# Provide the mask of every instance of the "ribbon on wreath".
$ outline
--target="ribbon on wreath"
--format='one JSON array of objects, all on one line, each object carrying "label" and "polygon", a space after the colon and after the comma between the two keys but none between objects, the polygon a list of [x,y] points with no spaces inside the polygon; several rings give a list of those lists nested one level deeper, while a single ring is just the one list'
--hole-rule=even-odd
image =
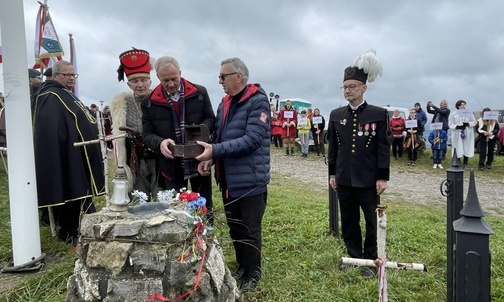
[{"label": "ribbon on wreath", "polygon": [[205,244],[201,236],[205,229],[205,224],[200,221],[195,224],[194,232],[196,240],[196,246],[202,250],[202,257],[201,261],[200,266],[197,273],[195,283],[192,289],[172,299],[167,298],[163,296],[163,295],[159,293],[155,293],[147,297],[146,301],[156,301],[158,300],[164,302],[179,301],[183,300],[191,295],[196,291],[199,286],[202,276],[202,272],[206,258]]}]

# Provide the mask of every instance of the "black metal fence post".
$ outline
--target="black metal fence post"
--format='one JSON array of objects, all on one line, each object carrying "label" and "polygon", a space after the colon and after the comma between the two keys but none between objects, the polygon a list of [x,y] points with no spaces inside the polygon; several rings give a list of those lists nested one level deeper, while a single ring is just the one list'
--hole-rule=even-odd
[{"label": "black metal fence post", "polygon": [[463,206],[463,180],[464,170],[457,156],[456,148],[454,152],[451,163],[451,167],[447,169],[446,189],[447,205],[447,248],[446,252],[447,256],[447,302],[453,302],[454,274],[453,272],[454,268],[454,255],[455,233],[453,229],[453,222],[459,218],[460,218],[460,212]]},{"label": "black metal fence post", "polygon": [[466,201],[461,213],[461,218],[453,222],[453,227],[456,233],[455,254],[455,282],[453,290],[453,301],[458,302],[483,302],[490,301],[491,284],[490,280],[490,265],[491,259],[489,245],[489,235],[493,233],[491,227],[481,219],[484,215],[481,209],[477,195],[475,185],[474,172],[471,168],[469,187]]}]

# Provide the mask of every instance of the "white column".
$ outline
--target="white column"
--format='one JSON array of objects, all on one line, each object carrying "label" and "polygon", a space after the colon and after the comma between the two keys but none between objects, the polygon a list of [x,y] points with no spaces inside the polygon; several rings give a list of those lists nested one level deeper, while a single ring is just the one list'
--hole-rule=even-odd
[{"label": "white column", "polygon": [[2,45],[3,49],[3,71],[6,119],[9,179],[9,192],[11,223],[13,259],[13,268],[26,266],[32,266],[32,261],[42,258],[41,251],[35,171],[29,87],[28,76],[24,14],[23,1],[0,0],[0,12]]}]

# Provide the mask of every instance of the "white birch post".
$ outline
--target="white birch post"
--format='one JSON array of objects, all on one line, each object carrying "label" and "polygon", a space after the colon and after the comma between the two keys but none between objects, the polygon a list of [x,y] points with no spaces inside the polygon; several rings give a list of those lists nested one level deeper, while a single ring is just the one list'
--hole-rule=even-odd
[{"label": "white birch post", "polygon": [[105,184],[105,193],[106,203],[108,206],[109,202],[109,197],[108,176],[108,169],[107,148],[104,133],[104,129],[103,124],[102,115],[101,111],[97,110],[96,115],[97,113],[97,122],[99,133],[99,137],[100,145],[103,161],[104,168]]},{"label": "white birch post", "polygon": [[387,205],[378,205],[377,212],[377,237],[378,267],[379,289],[378,293],[379,295],[379,302],[387,302],[388,300],[387,286],[386,267],[386,234],[387,222],[386,211]]},{"label": "white birch post", "polygon": [[379,302],[388,302],[387,294],[388,288],[386,274],[386,268],[393,269],[404,270],[427,271],[426,264],[410,263],[406,263],[388,262],[386,258],[386,229],[387,225],[386,210],[386,205],[379,205],[377,209],[377,237],[378,259],[374,260],[368,259],[362,259],[341,257],[341,264],[343,264],[360,267],[361,266],[373,267],[378,269],[379,273]]}]

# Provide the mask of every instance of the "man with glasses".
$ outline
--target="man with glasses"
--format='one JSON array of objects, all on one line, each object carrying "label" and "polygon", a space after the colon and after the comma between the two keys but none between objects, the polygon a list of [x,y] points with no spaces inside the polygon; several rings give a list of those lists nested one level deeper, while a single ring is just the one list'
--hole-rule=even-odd
[{"label": "man with glasses", "polygon": [[114,141],[114,151],[118,166],[122,166],[126,170],[130,185],[130,191],[137,190],[145,193],[150,200],[157,197],[157,193],[162,189],[159,185],[159,153],[148,148],[143,144],[141,135],[142,131],[142,117],[141,100],[151,92],[151,79],[150,72],[152,69],[150,56],[147,51],[139,49],[132,49],[119,54],[120,64],[118,71],[118,80],[123,82],[125,74],[127,79],[127,84],[131,91],[122,93],[115,96],[111,103],[110,107],[112,124],[112,131],[113,135],[118,135],[125,132],[120,127],[127,127],[132,129],[138,133],[138,136],[131,135],[127,138],[119,138]]},{"label": "man with glasses", "polygon": [[205,125],[212,134],[214,130],[215,122],[215,116],[208,93],[205,87],[190,82],[181,76],[181,72],[179,64],[175,57],[165,56],[158,59],[155,64],[155,70],[160,83],[142,102],[143,141],[147,147],[160,153],[159,159],[161,172],[166,189],[174,189],[178,191],[187,185],[189,179],[192,191],[197,192],[206,199],[206,206],[208,210],[208,219],[212,224],[212,184],[210,175],[199,175],[197,168],[199,162],[192,158],[174,157],[169,147],[171,145],[182,144],[186,143],[186,125]]},{"label": "man with glasses", "polygon": [[58,61],[53,66],[53,79],[45,82],[38,92],[34,100],[33,117],[33,129],[37,187],[38,202],[39,208],[53,207],[56,220],[60,226],[59,235],[60,239],[69,243],[74,243],[78,236],[79,218],[82,205],[89,205],[84,208],[84,213],[89,213],[95,210],[91,201],[92,197],[104,194],[104,175],[100,148],[98,144],[87,145],[80,147],[74,147],[73,143],[93,140],[98,137],[98,131],[96,119],[91,116],[83,104],[71,90],[75,84],[77,76],[71,63],[64,61]]},{"label": "man with glasses", "polygon": [[240,290],[244,292],[255,290],[261,277],[262,221],[266,206],[267,198],[267,185],[270,180],[270,121],[271,117],[269,100],[265,92],[259,84],[248,84],[249,72],[244,62],[238,58],[231,58],[221,62],[219,81],[226,93],[217,111],[216,132],[212,144],[197,142],[206,148],[196,159],[203,161],[197,169],[203,174],[210,174],[210,167],[214,159],[216,180],[221,190],[230,236],[233,242],[238,268],[232,275],[237,281],[241,281]]},{"label": "man with glasses", "polygon": [[[329,145],[328,156],[328,162],[331,188],[338,193],[341,214],[342,234],[348,253],[352,258],[377,259],[377,225],[376,212],[377,206],[380,202],[380,195],[386,190],[390,172],[390,144],[392,137],[389,127],[388,118],[388,113],[386,109],[368,104],[364,99],[364,94],[367,89],[366,81],[373,82],[377,75],[381,75],[382,69],[373,51],[369,52],[357,58],[351,66],[345,69],[342,90],[345,98],[348,102],[348,106],[338,108],[333,110],[330,115],[328,134]],[[364,214],[366,228],[364,246],[362,244],[362,238],[360,224],[360,208]],[[376,271],[368,267],[363,267],[361,272],[364,278],[372,278],[376,275]]]}]

